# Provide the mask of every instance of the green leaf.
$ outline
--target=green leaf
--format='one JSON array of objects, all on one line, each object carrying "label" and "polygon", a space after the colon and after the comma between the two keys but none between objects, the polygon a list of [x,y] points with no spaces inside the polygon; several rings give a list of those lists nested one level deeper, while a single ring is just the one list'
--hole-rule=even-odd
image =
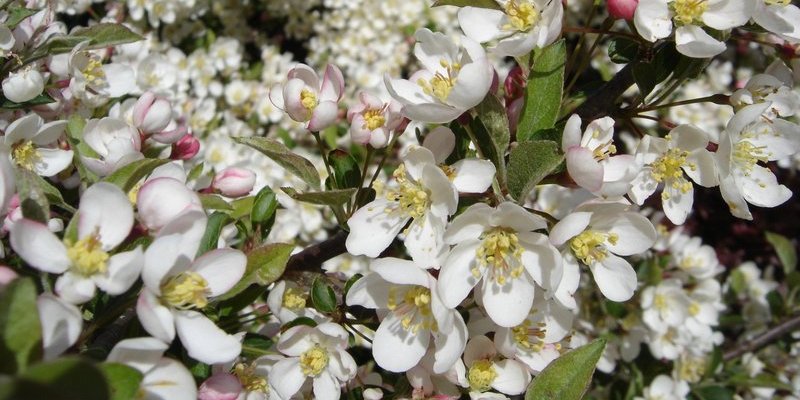
[{"label": "green leaf", "polygon": [[30,100],[21,103],[17,103],[7,99],[3,98],[2,103],[0,103],[0,108],[10,110],[27,108],[40,105],[49,104],[55,102],[55,101],[50,95],[45,92],[37,96]]},{"label": "green leaf", "polygon": [[279,205],[275,194],[270,187],[266,186],[260,190],[253,201],[251,216],[251,220],[253,224],[257,224],[265,222],[273,217]]},{"label": "green leaf", "polygon": [[645,97],[650,94],[657,85],[669,77],[676,67],[681,56],[676,50],[674,45],[669,45],[661,47],[656,53],[649,62],[640,62],[634,65],[632,70],[635,82],[639,88],[641,95]]},{"label": "green leaf", "polygon": [[143,374],[137,370],[124,364],[114,363],[103,363],[98,366],[104,375],[111,389],[111,395],[110,400],[136,400],[138,393],[140,384],[143,378]]},{"label": "green leaf", "polygon": [[248,215],[252,215],[253,208],[255,196],[248,196],[241,198],[237,199],[232,202],[233,211],[230,213],[231,219],[237,220],[243,217]]},{"label": "green leaf", "polygon": [[201,194],[199,195],[203,208],[205,209],[229,211],[233,211],[233,207],[224,199],[220,196],[213,194]]},{"label": "green leaf", "polygon": [[334,149],[328,155],[328,159],[332,167],[334,187],[337,189],[358,188],[361,181],[361,174],[359,166],[354,157],[348,153],[339,149]]},{"label": "green leaf", "polygon": [[782,265],[785,273],[787,275],[796,270],[797,264],[797,255],[795,247],[790,239],[776,233],[770,232],[766,232],[766,240],[773,246]]},{"label": "green leaf", "polygon": [[609,45],[608,52],[611,61],[617,64],[627,64],[635,60],[639,51],[639,43],[630,39],[622,37],[616,37],[609,40]]},{"label": "green leaf", "polygon": [[200,243],[200,247],[198,248],[197,257],[209,251],[218,247],[218,242],[222,229],[232,220],[226,213],[220,212],[214,212],[208,217],[206,229]]},{"label": "green leaf", "polygon": [[274,353],[271,349],[273,345],[273,341],[266,336],[253,333],[247,333],[242,343],[242,355],[247,358],[252,359],[258,358],[258,357]]},{"label": "green leaf", "polygon": [[490,94],[476,107],[478,118],[470,123],[477,142],[476,145],[483,155],[495,165],[499,182],[503,185],[506,175],[505,154],[510,142],[510,134],[507,114],[505,108],[499,98],[492,94]]},{"label": "green leaf", "polygon": [[337,305],[335,293],[328,283],[326,282],[325,278],[320,276],[314,279],[311,290],[311,298],[314,308],[324,313],[330,313],[334,311]]},{"label": "green leaf", "polygon": [[0,387],[0,399],[7,400],[30,399],[65,400],[109,400],[111,392],[104,375],[95,365],[83,359],[76,357],[64,357],[53,361],[34,365],[18,376],[4,388]]},{"label": "green leaf", "polygon": [[23,60],[23,65],[47,56],[57,54],[71,52],[75,46],[83,42],[89,42],[84,50],[98,49],[128,43],[135,42],[143,39],[143,37],[133,32],[122,24],[110,23],[100,23],[92,26],[74,29],[69,35],[51,37],[48,41],[41,46],[37,48],[27,57]]},{"label": "green leaf", "polygon": [[603,352],[606,344],[605,339],[598,339],[562,355],[547,366],[530,384],[525,395],[525,400],[543,400],[548,399],[571,400],[579,400],[589,387],[595,367]]},{"label": "green leaf", "polygon": [[314,320],[308,317],[299,317],[285,324],[281,328],[281,332],[284,332],[289,329],[295,326],[303,325],[308,326],[314,327],[318,324]]},{"label": "green leaf", "polygon": [[742,271],[736,268],[731,274],[729,280],[731,287],[736,294],[741,294],[746,292],[747,286],[747,279]]},{"label": "green leaf", "polygon": [[355,274],[355,275],[348,279],[345,284],[344,286],[343,293],[343,297],[347,297],[346,296],[354,283],[355,284],[358,280],[362,278],[364,276],[361,274]]},{"label": "green leaf", "polygon": [[16,6],[12,6],[8,8],[8,16],[5,24],[8,28],[13,30],[17,25],[25,19],[35,14],[41,10],[23,7]]},{"label": "green leaf", "polygon": [[733,392],[723,387],[719,386],[708,386],[695,389],[694,392],[700,400],[733,400]]},{"label": "green leaf", "polygon": [[496,1],[492,0],[435,0],[431,7],[445,6],[448,5],[462,7],[470,6],[475,7],[502,10],[500,6]]},{"label": "green leaf", "polygon": [[22,213],[25,218],[34,220],[43,223],[48,223],[50,212],[50,205],[45,192],[39,184],[40,177],[36,173],[24,168],[15,168],[17,187]]},{"label": "green leaf", "polygon": [[49,182],[37,174],[33,174],[35,177],[36,182],[50,203],[58,204],[59,206],[72,212],[76,211],[74,207],[73,207],[65,201],[60,191]]},{"label": "green leaf", "polygon": [[0,336],[0,374],[11,374],[24,370],[30,362],[41,357],[41,327],[36,303],[37,297],[36,287],[31,278],[17,278],[0,291]]},{"label": "green leaf", "polygon": [[103,179],[103,181],[111,183],[121,188],[126,193],[130,192],[139,182],[148,175],[156,168],[169,162],[169,159],[153,159],[148,158],[135,161],[120,168]]},{"label": "green leaf", "polygon": [[750,388],[759,387],[772,388],[781,390],[792,391],[793,389],[791,384],[780,381],[773,375],[762,373],[752,377],[746,374],[741,374],[735,375],[730,378],[730,383],[739,387],[745,387]]},{"label": "green leaf", "polygon": [[265,286],[277,280],[283,273],[292,251],[294,249],[294,245],[283,243],[271,243],[252,249],[247,255],[247,263],[246,270],[241,280],[231,289],[218,299],[223,300],[230,299],[243,291],[252,284],[257,284],[261,286]]},{"label": "green leaf", "polygon": [[320,177],[315,167],[310,161],[303,157],[296,154],[287,148],[284,144],[279,141],[262,137],[234,137],[233,140],[238,143],[246,145],[255,149],[264,154],[289,172],[295,175],[307,183],[313,188],[318,189],[320,186]]},{"label": "green leaf", "polygon": [[525,95],[523,108],[520,117],[517,130],[517,140],[521,142],[538,139],[534,134],[540,130],[553,128],[559,116],[564,87],[566,56],[566,46],[563,39],[540,50],[536,51],[533,65],[529,74]]},{"label": "green leaf", "polygon": [[555,170],[563,160],[564,156],[559,151],[559,145],[552,141],[540,141],[535,141],[522,142],[510,152],[508,171],[508,188],[511,195],[520,202],[523,202],[532,189],[543,179]]},{"label": "green leaf", "polygon": [[292,198],[296,200],[312,204],[332,206],[337,206],[347,203],[352,197],[356,193],[357,189],[353,188],[337,190],[332,190],[321,192],[310,192],[300,193],[290,187],[282,187],[281,189]]}]

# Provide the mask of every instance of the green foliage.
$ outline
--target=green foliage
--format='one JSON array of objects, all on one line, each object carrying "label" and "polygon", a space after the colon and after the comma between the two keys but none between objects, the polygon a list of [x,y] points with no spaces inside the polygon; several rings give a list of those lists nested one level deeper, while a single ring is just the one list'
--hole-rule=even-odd
[{"label": "green foliage", "polygon": [[219,300],[224,300],[232,298],[243,291],[252,284],[256,284],[260,286],[266,286],[280,278],[284,271],[294,246],[290,244],[280,243],[271,243],[254,248],[247,253],[247,264],[245,272],[241,280],[232,288],[226,293],[221,296]]},{"label": "green foliage", "polygon": [[44,399],[53,400],[109,400],[111,392],[103,372],[89,361],[76,357],[64,357],[53,361],[34,365],[16,377],[0,383],[0,400]]},{"label": "green foliage", "polygon": [[347,203],[352,197],[356,193],[357,189],[353,188],[337,190],[330,190],[322,192],[310,192],[300,193],[290,187],[282,187],[281,189],[292,198],[296,200],[312,204],[332,206],[338,206]]},{"label": "green foliage", "polygon": [[311,290],[311,298],[314,308],[324,313],[331,313],[336,309],[337,303],[335,294],[331,286],[327,283],[325,278],[320,276],[314,279]]},{"label": "green foliage", "polygon": [[2,98],[2,102],[0,102],[0,109],[14,110],[17,109],[26,109],[30,107],[41,105],[48,104],[55,102],[55,101],[50,95],[46,93],[42,93],[32,99],[22,103],[16,103],[8,99]]},{"label": "green foliage", "polygon": [[72,31],[69,35],[52,37],[41,46],[33,50],[31,54],[23,58],[23,65],[45,57],[51,55],[71,52],[75,46],[84,42],[88,42],[84,50],[96,49],[108,47],[122,44],[135,42],[144,39],[140,36],[121,24],[111,23],[99,23],[89,27],[78,28]]},{"label": "green foliage", "polygon": [[117,186],[126,193],[130,191],[144,178],[148,175],[156,168],[171,161],[167,159],[160,159],[144,158],[146,159],[137,160],[118,169],[103,179],[103,181],[111,183]]},{"label": "green foliage", "polygon": [[609,40],[609,45],[608,52],[611,61],[617,64],[627,64],[635,60],[639,51],[639,43],[630,39],[622,37],[614,37]]},{"label": "green foliage", "polygon": [[336,149],[329,152],[328,157],[333,173],[333,187],[337,189],[358,188],[361,178],[360,168],[357,162],[353,156],[342,150]]},{"label": "green foliage", "polygon": [[559,116],[564,88],[566,56],[566,45],[563,39],[535,52],[534,60],[528,78],[523,107],[517,129],[517,140],[521,142],[542,139],[536,135],[536,132],[554,127]]},{"label": "green foliage", "polygon": [[114,363],[102,363],[99,367],[109,385],[111,392],[110,400],[136,400],[138,396],[139,387],[144,375],[137,370],[124,364]]},{"label": "green foliage", "polygon": [[41,341],[42,337],[38,311],[36,303],[37,295],[36,288],[31,278],[20,278],[13,281],[0,291],[0,374],[11,374],[25,370],[27,366],[41,356]]},{"label": "green foliage", "polygon": [[253,201],[252,206],[252,210],[250,215],[252,224],[260,224],[268,221],[273,218],[279,205],[275,194],[270,187],[266,186],[260,190]]},{"label": "green foliage", "polygon": [[565,157],[559,151],[559,145],[552,141],[537,140],[533,141],[522,142],[511,151],[508,167],[508,189],[510,194],[521,203],[530,192],[540,181],[557,169]]},{"label": "green foliage", "polygon": [[525,396],[525,400],[547,400],[551,399],[568,400],[576,400],[581,399],[588,388],[591,382],[595,367],[605,348],[606,343],[605,339],[597,339],[590,343],[568,352],[552,362],[531,382]]},{"label": "green foliage", "polygon": [[197,254],[198,256],[217,248],[219,237],[224,226],[230,222],[230,217],[226,214],[222,212],[214,212],[208,217],[206,229],[200,243]]},{"label": "green foliage", "polygon": [[778,257],[783,267],[785,274],[789,274],[796,270],[797,264],[797,255],[796,250],[791,240],[790,240],[784,236],[771,232],[766,232],[766,240],[773,246]]},{"label": "green foliage", "polygon": [[233,207],[224,199],[221,196],[213,194],[200,194],[199,196],[202,205],[204,209],[208,210],[212,210],[233,211]]},{"label": "green foliage", "polygon": [[315,167],[310,161],[288,149],[284,144],[279,141],[262,137],[234,137],[233,140],[238,143],[246,145],[255,149],[270,158],[288,171],[301,179],[314,189],[320,188],[320,177]]},{"label": "green foliage", "polygon": [[505,108],[499,98],[490,93],[476,108],[479,118],[471,121],[470,125],[475,136],[476,141],[476,145],[483,155],[493,163],[496,168],[498,181],[503,185],[506,177],[505,154],[510,142],[510,135],[508,119]]},{"label": "green foliage", "polygon": [[17,25],[25,19],[35,14],[41,10],[24,7],[16,6],[12,6],[7,9],[8,15],[7,19],[4,24],[9,28],[13,30]]},{"label": "green foliage", "polygon": [[431,7],[433,7],[449,5],[461,7],[471,6],[474,7],[484,8],[501,10],[502,9],[496,1],[492,0],[435,0]]},{"label": "green foliage", "polygon": [[253,359],[270,354],[274,354],[274,350],[270,350],[274,343],[271,339],[265,336],[254,333],[247,333],[242,343],[242,355],[247,358]]}]

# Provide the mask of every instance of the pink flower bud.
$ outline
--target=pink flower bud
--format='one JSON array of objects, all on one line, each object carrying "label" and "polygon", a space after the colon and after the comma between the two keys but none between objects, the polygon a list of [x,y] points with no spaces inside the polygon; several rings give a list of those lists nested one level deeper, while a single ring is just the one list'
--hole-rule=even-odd
[{"label": "pink flower bud", "polygon": [[194,157],[199,152],[200,146],[200,141],[191,134],[187,134],[172,145],[172,151],[169,159],[178,160],[188,160]]},{"label": "pink flower bud", "polygon": [[172,119],[172,109],[170,103],[165,99],[158,97],[151,92],[145,92],[137,101],[133,108],[133,122],[135,126],[147,134],[160,132],[165,129]]},{"label": "pink flower bud", "polygon": [[631,20],[634,18],[634,14],[640,0],[607,0],[607,8],[610,15],[614,18],[618,19]]},{"label": "pink flower bud", "polygon": [[4,265],[0,265],[0,287],[6,286],[18,277],[18,274],[14,270],[9,267]]},{"label": "pink flower bud", "polygon": [[214,374],[201,384],[198,391],[198,400],[233,400],[237,399],[242,390],[242,386],[239,380],[234,375],[226,373],[221,373],[217,374]]},{"label": "pink flower bud", "polygon": [[165,144],[171,144],[176,142],[186,135],[188,133],[189,129],[186,123],[182,118],[176,122],[172,122],[162,131],[154,134],[150,136],[154,141]]},{"label": "pink flower bud", "polygon": [[211,187],[222,194],[227,197],[238,197],[246,195],[252,191],[255,181],[255,174],[248,169],[242,168],[231,167],[223,170],[214,177]]}]

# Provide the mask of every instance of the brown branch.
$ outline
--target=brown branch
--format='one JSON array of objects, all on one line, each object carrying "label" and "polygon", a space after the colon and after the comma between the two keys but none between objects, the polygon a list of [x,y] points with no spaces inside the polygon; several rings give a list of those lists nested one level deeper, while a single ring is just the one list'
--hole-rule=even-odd
[{"label": "brown branch", "polygon": [[633,68],[636,62],[633,62],[628,64],[616,74],[597,91],[586,99],[587,100],[575,109],[574,113],[578,114],[583,120],[588,121],[608,116],[616,106],[617,99],[629,88],[635,83],[633,72]]},{"label": "brown branch", "polygon": [[345,241],[348,235],[347,231],[340,231],[335,234],[324,241],[308,247],[290,257],[285,270],[300,271],[319,271],[322,263],[334,257],[346,252]]},{"label": "brown branch", "polygon": [[775,342],[791,332],[800,329],[800,313],[782,322],[749,341],[735,348],[730,349],[724,353],[723,357],[724,361],[730,361],[739,357],[747,353],[754,352]]}]

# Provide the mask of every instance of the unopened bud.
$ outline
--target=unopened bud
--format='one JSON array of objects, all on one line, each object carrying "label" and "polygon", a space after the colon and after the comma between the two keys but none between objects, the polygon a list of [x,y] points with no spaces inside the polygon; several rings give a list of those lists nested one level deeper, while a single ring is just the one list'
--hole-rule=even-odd
[{"label": "unopened bud", "polygon": [[4,97],[16,103],[22,103],[31,100],[41,94],[44,88],[44,81],[42,75],[38,70],[30,68],[26,68],[20,71],[13,72],[2,81],[2,88]]},{"label": "unopened bud", "polygon": [[198,400],[233,400],[237,399],[243,388],[238,378],[232,374],[226,373],[218,373],[211,376],[200,385],[198,392]]},{"label": "unopened bud", "polygon": [[145,92],[138,100],[134,106],[132,119],[135,126],[147,134],[160,132],[166,128],[172,119],[172,109],[170,103],[165,99],[158,97],[151,92]]},{"label": "unopened bud", "polygon": [[638,5],[639,0],[607,0],[607,6],[608,12],[610,16],[617,19],[632,20],[634,17],[635,11]]},{"label": "unopened bud", "polygon": [[172,151],[169,159],[178,160],[188,160],[194,157],[199,152],[200,146],[200,141],[191,134],[187,134],[172,145]]},{"label": "unopened bud", "polygon": [[238,197],[246,195],[252,191],[256,179],[255,175],[250,169],[231,167],[223,170],[214,177],[211,187],[215,190],[227,197]]}]

